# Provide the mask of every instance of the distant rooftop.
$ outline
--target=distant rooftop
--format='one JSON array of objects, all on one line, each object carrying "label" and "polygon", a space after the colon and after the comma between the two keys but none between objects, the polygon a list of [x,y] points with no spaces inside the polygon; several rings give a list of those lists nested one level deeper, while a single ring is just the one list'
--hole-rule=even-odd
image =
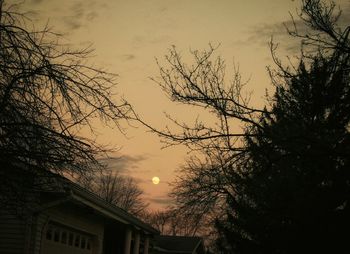
[{"label": "distant rooftop", "polygon": [[159,236],[155,236],[156,247],[155,248],[155,253],[161,253],[184,254],[188,254],[197,253],[199,254],[204,253],[203,241],[201,237],[176,236],[171,236],[157,235]]}]

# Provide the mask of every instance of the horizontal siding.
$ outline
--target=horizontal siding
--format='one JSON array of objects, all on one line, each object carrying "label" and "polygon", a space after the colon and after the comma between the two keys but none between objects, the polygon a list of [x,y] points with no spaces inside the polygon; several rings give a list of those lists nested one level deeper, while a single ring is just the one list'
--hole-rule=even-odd
[{"label": "horizontal siding", "polygon": [[51,220],[73,227],[82,231],[88,232],[99,235],[102,233],[103,235],[103,222],[99,220],[96,216],[94,216],[90,213],[83,210],[84,209],[79,209],[66,205],[62,206],[51,209],[46,212],[49,216]]},{"label": "horizontal siding", "polygon": [[24,250],[25,234],[25,224],[23,220],[16,216],[5,212],[6,211],[1,211],[0,214],[0,254],[22,254]]},{"label": "horizontal siding", "polygon": [[83,207],[75,207],[71,205],[67,204],[61,205],[48,210],[45,212],[49,217],[51,221],[57,222],[63,225],[65,225],[71,228],[82,231],[97,237],[97,249],[94,253],[98,254],[102,253],[103,246],[104,228],[104,222],[95,215],[91,214],[91,210],[89,210]]}]

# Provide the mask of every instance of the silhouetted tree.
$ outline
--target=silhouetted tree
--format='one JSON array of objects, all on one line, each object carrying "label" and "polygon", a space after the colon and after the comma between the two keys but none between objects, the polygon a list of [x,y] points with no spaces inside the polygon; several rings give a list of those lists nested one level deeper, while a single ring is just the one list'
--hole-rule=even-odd
[{"label": "silhouetted tree", "polygon": [[147,212],[143,213],[142,218],[145,222],[149,224],[160,232],[160,233],[164,235],[167,234],[167,230],[169,219],[169,215],[167,210],[165,211],[159,211]]},{"label": "silhouetted tree", "polygon": [[[199,214],[206,210],[215,210],[218,204],[225,202],[226,213],[219,218],[216,224],[221,234],[218,243],[225,253],[282,253],[336,251],[346,246],[345,229],[349,227],[349,200],[350,194],[349,156],[350,151],[349,134],[350,97],[349,90],[349,27],[338,27],[336,23],[340,14],[335,12],[335,4],[317,0],[303,0],[300,16],[309,30],[306,34],[300,34],[296,25],[287,31],[292,35],[302,39],[302,56],[298,66],[285,67],[275,56],[273,43],[271,46],[273,58],[277,66],[276,71],[270,69],[271,79],[276,88],[275,94],[265,109],[255,109],[249,106],[249,97],[243,96],[243,85],[239,73],[235,71],[233,81],[226,86],[224,61],[220,57],[211,61],[215,47],[203,52],[193,51],[194,63],[188,65],[183,62],[179,53],[173,48],[166,57],[167,67],[160,66],[160,78],[154,80],[159,84],[172,100],[208,110],[217,118],[216,124],[204,123],[198,120],[193,126],[170,118],[180,129],[179,133],[169,129],[163,131],[147,126],[164,140],[167,145],[185,144],[192,150],[199,151],[201,160],[197,161],[190,160],[186,167],[181,171],[173,193],[179,206]],[[239,124],[243,127],[240,133],[234,127]]]},{"label": "silhouetted tree", "polygon": [[139,216],[143,214],[148,206],[148,204],[144,202],[143,196],[143,192],[132,177],[128,176],[121,175],[120,173],[108,170],[104,170],[97,174],[91,175],[88,180],[83,182],[79,181],[82,186],[97,194],[106,201],[111,204],[115,205],[136,216]]},{"label": "silhouetted tree", "polygon": [[349,170],[350,146],[349,128],[350,124],[349,43],[349,26],[342,30],[335,23],[339,16],[334,13],[335,4],[328,5],[322,1],[303,1],[303,21],[316,32],[309,35],[292,34],[304,38],[304,45],[311,45],[298,66],[294,71],[284,67],[276,60],[279,69],[275,72],[271,72],[273,82],[276,88],[269,114],[264,114],[260,119],[261,128],[254,127],[249,130],[245,145],[249,151],[246,162],[246,177],[239,182],[236,195],[227,197],[229,206],[226,219],[218,224],[224,234],[229,249],[238,253],[277,253],[314,252],[335,252],[347,250],[345,233],[350,224],[349,198],[350,190],[350,174]]},{"label": "silhouetted tree", "polygon": [[226,86],[225,62],[219,57],[212,61],[211,59],[216,49],[210,45],[209,51],[193,51],[194,63],[188,65],[183,62],[180,55],[173,46],[166,57],[167,67],[160,67],[160,79],[154,79],[168,95],[172,100],[192,106],[196,106],[210,111],[217,120],[216,124],[205,123],[197,119],[193,126],[186,123],[182,123],[168,116],[171,121],[180,129],[178,133],[171,129],[163,131],[156,129],[139,119],[144,124],[161,137],[166,146],[183,144],[192,150],[200,153],[199,158],[192,157],[179,173],[172,196],[175,198],[177,207],[198,220],[206,220],[206,215],[222,214],[222,206],[225,202],[226,195],[233,193],[231,180],[233,171],[231,165],[233,161],[239,162],[241,158],[245,156],[245,148],[243,144],[245,134],[244,130],[238,134],[232,127],[232,121],[240,121],[244,124],[260,124],[253,120],[266,111],[249,107],[249,97],[244,97],[242,92],[244,85],[241,81],[241,77],[237,69],[230,84]]},{"label": "silhouetted tree", "polygon": [[[26,17],[13,11],[14,6],[6,6],[2,0],[0,4],[0,159],[0,172],[1,186],[15,190],[23,189],[23,184],[16,184],[15,179],[19,176],[28,173],[23,179],[29,179],[29,175],[34,175],[46,170],[58,173],[80,174],[99,166],[96,156],[105,150],[93,141],[79,136],[79,131],[83,126],[92,129],[91,120],[98,117],[105,122],[112,120],[120,129],[119,120],[127,119],[130,106],[124,100],[119,105],[111,100],[112,90],[115,84],[115,75],[88,65],[87,60],[91,52],[89,48],[78,50],[72,50],[59,43],[60,36],[46,28],[41,31],[28,31],[30,24]],[[16,171],[14,178],[9,177]]]},{"label": "silhouetted tree", "polygon": [[177,173],[176,179],[173,183],[173,188],[170,195],[174,200],[177,208],[185,218],[190,218],[194,224],[200,225],[197,230],[200,236],[205,237],[207,246],[214,247],[213,243],[218,234],[214,224],[217,217],[225,216],[226,206],[226,199],[228,195],[233,195],[233,186],[235,181],[232,179],[234,175],[232,168],[225,164],[228,158],[225,158],[224,154],[218,154],[206,154],[205,158],[201,159],[194,156],[190,157]]},{"label": "silhouetted tree", "polygon": [[272,114],[261,118],[263,129],[251,129],[250,133],[255,133],[255,137],[247,137],[246,145],[249,153],[244,181],[239,182],[240,192],[233,196],[228,196],[228,226],[226,218],[222,223],[225,234],[233,249],[240,253],[293,253],[307,251],[320,251],[335,252],[346,246],[345,232],[349,226],[350,215],[348,206],[350,190],[349,180],[350,138],[349,128],[350,114],[350,105],[348,56],[344,59],[337,54],[330,58],[315,57],[310,68],[306,68],[302,61],[295,74],[285,76],[285,81],[277,86],[275,95],[273,99]]},{"label": "silhouetted tree", "polygon": [[158,230],[162,235],[185,236],[203,236],[204,230],[206,226],[203,221],[198,221],[195,217],[185,213],[179,209],[175,207],[170,207],[165,210],[161,211],[157,211],[144,213],[143,218],[144,220]]}]

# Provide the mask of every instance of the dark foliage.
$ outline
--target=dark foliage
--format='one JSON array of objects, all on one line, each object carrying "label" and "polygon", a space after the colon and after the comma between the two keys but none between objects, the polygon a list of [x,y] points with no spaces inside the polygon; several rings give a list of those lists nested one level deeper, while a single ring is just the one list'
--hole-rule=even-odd
[{"label": "dark foliage", "polygon": [[279,69],[275,72],[271,72],[273,82],[276,88],[269,114],[264,114],[259,118],[260,128],[248,128],[245,145],[247,152],[245,176],[237,182],[236,195],[227,197],[228,208],[226,220],[217,220],[217,225],[223,234],[222,248],[234,253],[297,253],[310,252],[329,253],[349,251],[346,238],[346,232],[350,225],[349,199],[350,195],[350,173],[349,169],[350,149],[350,109],[349,26],[342,30],[335,25],[339,15],[334,13],[335,4],[327,4],[321,1],[303,1],[302,13],[301,17],[314,32],[310,35],[299,35],[296,30],[290,34],[301,37],[308,50],[305,54],[305,50],[299,66],[293,71],[283,66],[275,59]]},{"label": "dark foliage", "polygon": [[[177,128],[161,131],[146,125],[169,145],[184,144],[200,155],[191,158],[181,171],[174,187],[173,195],[180,209],[199,216],[212,212],[217,215],[216,226],[219,231],[218,245],[223,253],[295,253],[336,252],[342,248],[348,250],[345,230],[349,228],[350,215],[349,211],[350,183],[349,161],[350,145],[349,141],[350,119],[349,51],[350,47],[349,35],[350,27],[338,27],[337,22],[340,15],[334,3],[318,0],[303,0],[299,16],[306,26],[306,34],[300,34],[296,25],[288,30],[290,35],[301,39],[301,55],[299,63],[295,66],[284,67],[275,54],[275,45],[271,44],[272,56],[278,70],[269,70],[276,92],[264,109],[256,109],[249,106],[249,96],[244,96],[242,79],[236,69],[231,83],[226,83],[224,62],[221,57],[212,60],[215,47],[203,52],[193,51],[194,63],[186,65],[174,47],[166,58],[167,67],[160,67],[160,78],[155,80],[173,101],[208,110],[217,120],[214,124],[197,120],[193,126],[169,117]],[[236,123],[243,127],[241,132],[237,131]],[[220,207],[226,210],[223,214]]]},{"label": "dark foliage", "polygon": [[325,251],[332,252],[346,248],[346,231],[350,225],[349,199],[350,195],[350,135],[349,131],[350,117],[350,75],[348,56],[336,53],[330,58],[315,57],[310,68],[306,68],[304,63],[300,63],[297,73],[285,76],[285,82],[277,87],[273,100],[272,113],[261,118],[262,129],[253,128],[251,132],[256,136],[246,138],[246,146],[249,153],[249,161],[247,161],[247,177],[239,183],[241,192],[234,196],[228,196],[228,220],[218,224],[233,249],[240,253],[299,253],[305,251]]}]

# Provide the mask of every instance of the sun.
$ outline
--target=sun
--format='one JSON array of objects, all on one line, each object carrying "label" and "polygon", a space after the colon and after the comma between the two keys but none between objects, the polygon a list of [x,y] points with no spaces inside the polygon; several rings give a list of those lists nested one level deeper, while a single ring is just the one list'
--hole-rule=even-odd
[{"label": "sun", "polygon": [[152,178],[153,185],[154,184],[156,185],[159,184],[160,180],[159,177],[156,176]]}]

